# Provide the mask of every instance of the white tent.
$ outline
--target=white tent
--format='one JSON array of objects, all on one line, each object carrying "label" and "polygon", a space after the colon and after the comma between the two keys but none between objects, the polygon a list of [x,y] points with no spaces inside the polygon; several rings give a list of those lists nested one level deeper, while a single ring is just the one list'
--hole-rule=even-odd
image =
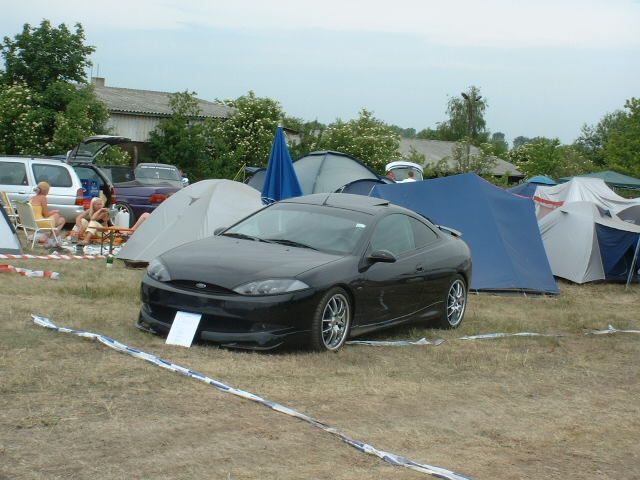
[{"label": "white tent", "polygon": [[215,229],[231,225],[246,216],[260,209],[263,205],[258,191],[242,183],[226,180],[203,180],[180,190],[163,202],[137,230],[121,249],[117,256],[118,258],[135,262],[147,262],[171,249],[189,242],[212,236]]},{"label": "white tent", "polygon": [[640,198],[632,199],[627,199],[620,196],[610,189],[602,179],[585,177],[575,177],[568,182],[552,186],[537,186],[533,199],[536,205],[536,214],[538,219],[542,218],[547,214],[557,208],[572,202],[585,201],[594,203],[604,209],[617,213],[622,210],[634,205],[640,205]]},{"label": "white tent", "polygon": [[633,253],[640,236],[640,226],[623,221],[615,215],[591,202],[572,202],[558,208],[551,212],[539,221],[539,225],[545,249],[554,275],[579,283],[608,279],[613,280],[626,280],[633,257]]},{"label": "white tent", "polygon": [[2,204],[0,204],[0,254],[21,254],[22,252],[20,243],[15,230],[8,217]]}]

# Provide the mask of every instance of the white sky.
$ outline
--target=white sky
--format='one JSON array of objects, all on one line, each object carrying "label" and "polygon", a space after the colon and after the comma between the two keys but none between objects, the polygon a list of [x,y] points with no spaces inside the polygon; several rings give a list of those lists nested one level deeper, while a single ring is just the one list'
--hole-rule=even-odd
[{"label": "white sky", "polygon": [[[0,35],[14,36],[25,22],[36,24],[45,17],[55,24],[81,22],[87,31],[88,42],[98,48],[94,58],[112,86],[178,91],[187,88],[207,99],[237,97],[252,88],[259,95],[275,96],[290,114],[330,122],[337,117],[350,118],[362,107],[373,109],[384,121],[421,129],[443,119],[447,95],[454,95],[467,86],[477,84],[490,100],[489,128],[506,132],[508,137],[546,135],[572,141],[582,123],[593,123],[608,111],[621,107],[627,97],[640,95],[640,0],[483,0],[418,1],[414,0],[322,0],[234,1],[112,0],[108,2],[32,0],[28,1],[1,0]],[[344,96],[323,96],[323,86],[302,75],[301,84],[289,82],[286,87],[277,84],[276,69],[333,69],[349,73],[333,83],[331,91],[344,90]],[[158,69],[158,61],[180,64],[180,69]],[[421,115],[416,110],[415,101],[424,102]],[[540,102],[547,100],[549,108],[541,110]],[[411,84],[406,76],[423,79]],[[397,83],[388,73],[398,71]],[[516,99],[522,103],[519,110],[512,105]],[[150,69],[158,73],[150,79]]]}]

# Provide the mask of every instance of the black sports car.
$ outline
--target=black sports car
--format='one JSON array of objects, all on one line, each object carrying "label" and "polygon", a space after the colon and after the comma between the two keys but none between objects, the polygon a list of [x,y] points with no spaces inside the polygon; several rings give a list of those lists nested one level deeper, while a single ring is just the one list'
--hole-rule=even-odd
[{"label": "black sports car", "polygon": [[215,236],[178,247],[151,261],[141,286],[142,306],[137,326],[164,333],[169,331],[178,311],[202,315],[195,337],[233,347],[263,349],[274,348],[286,342],[304,343],[317,350],[339,350],[347,338],[412,320],[433,320],[443,328],[456,328],[463,319],[471,273],[470,250],[456,232],[435,225],[414,212],[391,204],[386,200],[350,194],[317,194],[278,202],[255,213]]}]

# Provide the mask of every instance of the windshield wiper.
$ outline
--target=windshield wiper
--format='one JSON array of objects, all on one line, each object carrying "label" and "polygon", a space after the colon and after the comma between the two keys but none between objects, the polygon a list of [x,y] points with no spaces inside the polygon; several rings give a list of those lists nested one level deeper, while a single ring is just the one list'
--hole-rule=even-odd
[{"label": "windshield wiper", "polygon": [[309,245],[299,242],[293,240],[283,239],[267,239],[265,240],[272,243],[276,243],[284,245],[302,248],[312,249],[313,250],[318,250],[318,249]]},{"label": "windshield wiper", "polygon": [[261,239],[261,238],[241,233],[233,232],[229,232],[231,233],[224,233],[220,235],[223,236],[227,236],[235,238],[250,240],[255,241],[268,242],[268,240]]}]

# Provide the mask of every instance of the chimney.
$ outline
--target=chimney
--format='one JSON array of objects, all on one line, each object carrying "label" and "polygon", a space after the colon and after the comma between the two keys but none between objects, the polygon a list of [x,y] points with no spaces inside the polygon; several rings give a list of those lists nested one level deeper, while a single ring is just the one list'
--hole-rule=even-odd
[{"label": "chimney", "polygon": [[105,87],[105,78],[103,77],[92,77],[91,80],[91,82],[94,86],[99,87]]}]

